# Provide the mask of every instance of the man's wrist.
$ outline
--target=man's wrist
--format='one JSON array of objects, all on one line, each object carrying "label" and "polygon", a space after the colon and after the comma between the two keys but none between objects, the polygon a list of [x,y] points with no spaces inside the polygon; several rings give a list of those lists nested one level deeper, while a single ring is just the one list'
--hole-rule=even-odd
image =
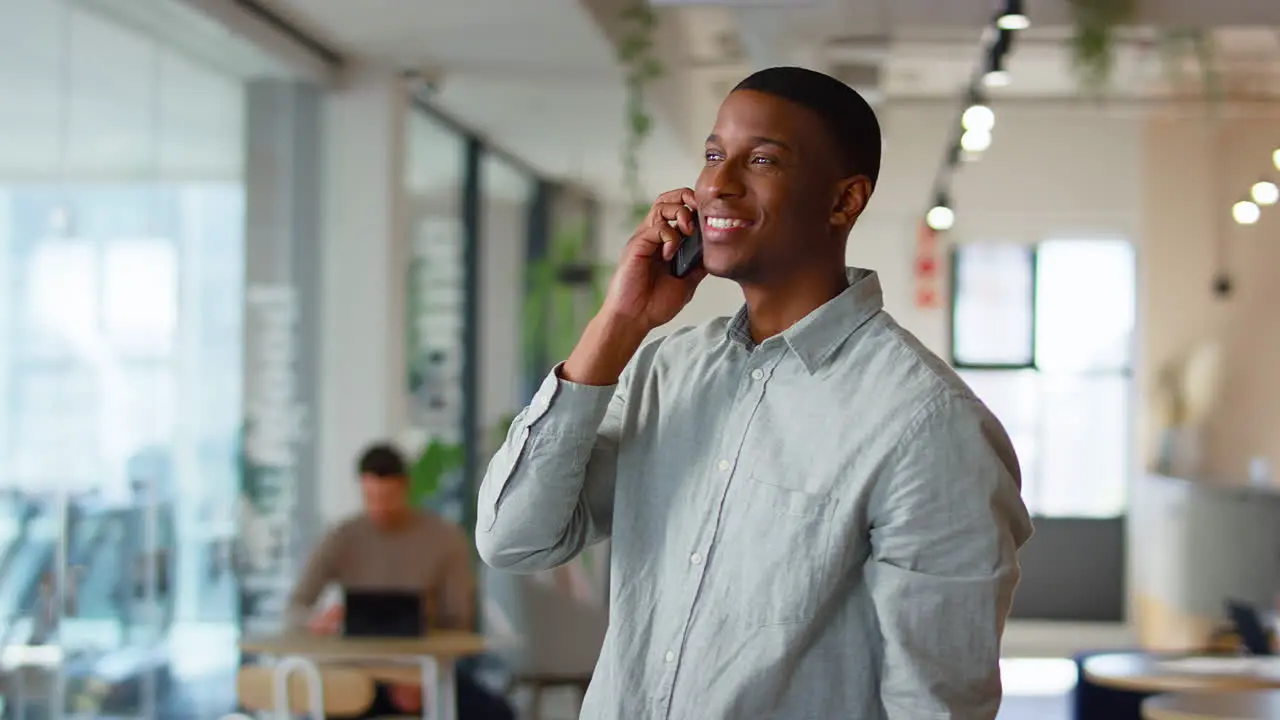
[{"label": "man's wrist", "polygon": [[649,329],[627,318],[601,310],[588,324],[574,350],[561,368],[561,379],[582,385],[607,386],[616,384],[623,370],[648,335]]}]

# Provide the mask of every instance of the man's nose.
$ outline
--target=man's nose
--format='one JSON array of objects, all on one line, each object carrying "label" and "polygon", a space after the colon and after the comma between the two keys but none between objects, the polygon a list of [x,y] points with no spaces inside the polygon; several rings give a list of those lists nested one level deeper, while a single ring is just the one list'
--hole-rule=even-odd
[{"label": "man's nose", "polygon": [[741,169],[736,162],[726,161],[709,169],[709,175],[706,189],[712,197],[734,197],[741,196],[745,190],[741,176]]}]

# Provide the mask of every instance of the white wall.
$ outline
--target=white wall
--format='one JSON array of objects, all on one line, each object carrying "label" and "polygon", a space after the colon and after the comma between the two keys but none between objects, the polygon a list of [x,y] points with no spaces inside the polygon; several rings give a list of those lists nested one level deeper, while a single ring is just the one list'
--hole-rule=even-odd
[{"label": "white wall", "polygon": [[[1117,236],[1138,242],[1141,228],[1141,117],[1133,112],[1106,110],[1087,103],[1015,103],[998,106],[994,145],[980,161],[966,165],[956,178],[953,195],[958,217],[949,241],[1005,241],[1031,243],[1054,237]],[[936,352],[945,352],[946,316],[943,310],[920,310],[915,307],[912,275],[916,229],[925,209],[958,111],[953,102],[919,102],[892,103],[879,110],[886,141],[881,179],[867,211],[850,237],[849,263],[879,271],[888,311]],[[731,314],[742,304],[737,286],[712,278],[705,282],[689,306],[670,324],[674,327],[696,324],[717,316]],[[613,207],[608,214],[605,256],[614,259],[628,235],[622,208]]]},{"label": "white wall", "polygon": [[[1257,226],[1239,227],[1230,220],[1230,204],[1244,197],[1252,183],[1264,178],[1280,181],[1280,173],[1270,164],[1271,152],[1280,145],[1277,129],[1280,102],[1269,107],[1257,106],[1253,117],[1226,114],[1217,129],[1200,113],[1155,117],[1148,123],[1146,138],[1144,211],[1150,233],[1144,268],[1148,277],[1147,372],[1153,376],[1169,362],[1182,359],[1193,346],[1208,341],[1218,341],[1223,353],[1222,388],[1204,431],[1204,476],[1239,484],[1246,480],[1249,461],[1253,456],[1265,456],[1280,469],[1280,378],[1274,369],[1280,365],[1280,324],[1274,317],[1280,305],[1280,242],[1280,208],[1267,209]],[[1211,293],[1219,244],[1224,245],[1235,292],[1224,301]]]},{"label": "white wall", "polygon": [[361,506],[354,468],[358,453],[371,442],[396,436],[404,427],[407,415],[405,343],[405,294],[408,247],[403,208],[407,101],[402,84],[393,72],[353,72],[349,87],[324,97],[325,168],[324,173],[326,205],[320,246],[323,254],[322,353],[319,394],[319,517],[326,524],[355,513]]}]

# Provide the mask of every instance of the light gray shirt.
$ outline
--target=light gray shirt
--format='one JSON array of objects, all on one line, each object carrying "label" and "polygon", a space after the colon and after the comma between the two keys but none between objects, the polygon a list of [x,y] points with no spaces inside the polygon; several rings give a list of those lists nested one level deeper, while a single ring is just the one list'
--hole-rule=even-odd
[{"label": "light gray shirt", "polygon": [[784,332],[755,346],[749,334],[746,311],[648,343],[638,352],[616,387],[584,387],[550,375],[518,418],[490,465],[480,490],[477,541],[481,556],[494,567],[533,572],[564,564],[590,544],[612,538],[610,625],[581,716],[593,720],[992,719],[1002,698],[998,661],[1001,636],[1019,574],[1016,552],[1032,533],[1013,447],[999,423],[953,371],[884,312],[879,281],[873,272],[851,269],[849,289]]}]

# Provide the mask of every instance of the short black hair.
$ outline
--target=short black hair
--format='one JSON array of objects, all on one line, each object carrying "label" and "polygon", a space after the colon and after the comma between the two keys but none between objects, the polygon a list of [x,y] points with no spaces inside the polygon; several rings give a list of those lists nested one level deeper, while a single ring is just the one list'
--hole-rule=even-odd
[{"label": "short black hair", "polygon": [[872,107],[858,92],[845,83],[827,74],[799,67],[780,66],[757,71],[740,82],[732,91],[749,90],[774,95],[810,109],[821,117],[842,160],[842,168],[846,177],[860,174],[868,177],[874,185],[877,181],[881,163],[882,142],[880,125]]},{"label": "short black hair", "polygon": [[407,477],[407,466],[404,458],[398,449],[388,443],[379,443],[370,446],[362,453],[357,464],[357,471],[360,476],[369,475],[384,479],[402,478]]}]

